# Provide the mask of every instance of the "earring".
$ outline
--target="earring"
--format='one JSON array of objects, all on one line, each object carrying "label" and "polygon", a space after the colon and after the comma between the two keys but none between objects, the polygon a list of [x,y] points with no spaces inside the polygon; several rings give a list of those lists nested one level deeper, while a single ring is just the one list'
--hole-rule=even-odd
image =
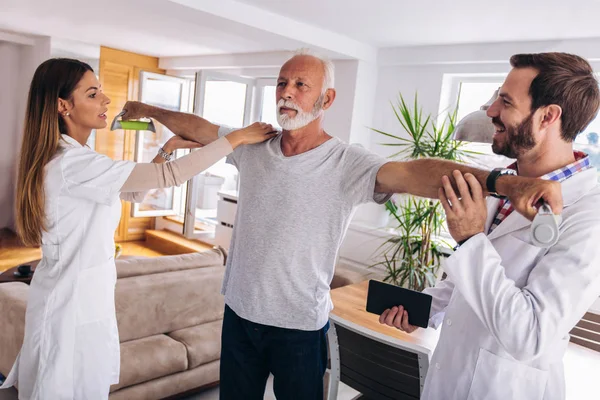
[{"label": "earring", "polygon": [[64,114],[66,115],[64,116],[68,116],[67,117],[71,114],[68,112]]}]

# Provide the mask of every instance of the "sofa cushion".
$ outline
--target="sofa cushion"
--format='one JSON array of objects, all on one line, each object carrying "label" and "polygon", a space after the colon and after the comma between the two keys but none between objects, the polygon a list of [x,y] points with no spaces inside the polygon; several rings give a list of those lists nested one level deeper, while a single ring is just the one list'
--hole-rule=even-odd
[{"label": "sofa cushion", "polygon": [[0,321],[0,373],[6,376],[11,369],[23,342],[24,334],[25,317],[29,288],[27,284],[20,282],[8,282],[4,283],[0,283],[0,314],[2,317]]},{"label": "sofa cushion", "polygon": [[[141,400],[173,398],[181,398],[181,396],[175,397],[170,397],[172,396],[201,387],[213,384],[218,383],[219,379],[219,361],[215,361],[196,368],[171,375],[166,376],[136,385],[128,387],[122,389],[111,393],[109,397],[110,400]],[[190,398],[197,398],[195,396]],[[212,396],[207,397],[212,398]]]},{"label": "sofa cushion", "polygon": [[123,343],[122,342],[120,348],[121,352],[120,379],[118,384],[111,386],[111,392],[119,389],[154,379],[186,370],[188,366],[186,349],[183,344],[165,335],[157,335]]},{"label": "sofa cushion", "polygon": [[206,363],[220,359],[222,320],[212,322],[172,332],[167,335],[173,339],[184,344],[187,350],[188,358],[188,365],[190,369]]},{"label": "sofa cushion", "polygon": [[121,342],[137,339],[153,335],[167,333],[223,318],[224,300],[220,292],[224,271],[223,266],[176,271],[150,275],[117,279],[115,300],[120,337]]},{"label": "sofa cushion", "polygon": [[117,270],[117,278],[125,278],[134,276],[147,275],[180,270],[184,270],[212,266],[223,266],[225,257],[224,251],[217,249],[214,249],[196,253],[146,258],[147,257],[136,257],[124,259],[117,259],[115,262]]}]

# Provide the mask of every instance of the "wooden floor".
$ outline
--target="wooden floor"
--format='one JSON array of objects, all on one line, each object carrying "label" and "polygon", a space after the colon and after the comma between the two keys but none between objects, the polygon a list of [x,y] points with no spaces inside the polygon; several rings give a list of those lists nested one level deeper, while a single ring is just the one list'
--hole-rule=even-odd
[{"label": "wooden floor", "polygon": [[212,249],[213,246],[197,240],[187,239],[180,234],[164,230],[146,230],[146,245],[151,248],[166,254],[171,255],[189,253],[200,252]]},{"label": "wooden floor", "polygon": [[[30,248],[23,246],[17,238],[15,234],[7,230],[0,230],[0,273],[15,266],[36,260],[41,259],[41,250],[38,248]],[[122,255],[154,257],[167,254],[149,247],[145,241],[135,241],[133,242],[126,242],[120,243],[122,247]]]}]

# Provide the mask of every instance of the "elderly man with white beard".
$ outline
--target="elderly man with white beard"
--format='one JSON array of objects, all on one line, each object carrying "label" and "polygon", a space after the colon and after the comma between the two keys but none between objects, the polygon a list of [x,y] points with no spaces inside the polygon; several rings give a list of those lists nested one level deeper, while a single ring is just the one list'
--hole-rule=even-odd
[{"label": "elderly man with white beard", "polygon": [[[269,373],[274,374],[274,391],[278,399],[320,399],[323,395],[323,376],[327,363],[326,333],[329,326],[328,317],[332,307],[329,291],[338,251],[355,206],[368,202],[384,203],[392,193],[407,193],[436,199],[443,182],[462,185],[467,181],[477,180],[485,187],[488,172],[445,161],[428,159],[405,162],[391,162],[356,145],[346,144],[323,129],[323,116],[336,99],[333,62],[302,51],[282,65],[277,83],[277,118],[284,132],[261,144],[238,147],[227,159],[241,171],[238,207],[222,291],[225,297],[220,378],[220,399],[262,399]],[[152,116],[180,136],[206,144],[232,131],[193,115],[169,111],[135,102],[125,104],[124,120]],[[518,211],[530,218],[535,215],[535,203],[543,197],[558,213],[563,208],[560,187],[556,182],[502,175],[495,182],[495,192],[508,196]]]}]

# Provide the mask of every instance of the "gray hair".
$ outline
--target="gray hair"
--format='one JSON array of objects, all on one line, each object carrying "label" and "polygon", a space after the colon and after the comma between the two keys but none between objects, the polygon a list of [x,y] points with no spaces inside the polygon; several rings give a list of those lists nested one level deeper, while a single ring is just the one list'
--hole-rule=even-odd
[{"label": "gray hair", "polygon": [[324,77],[322,91],[323,95],[327,89],[334,89],[334,81],[335,67],[332,61],[328,58],[324,56],[318,54],[308,48],[302,48],[297,50],[296,50],[292,58],[298,56],[309,56],[313,57],[317,59],[322,63],[324,70]]}]

